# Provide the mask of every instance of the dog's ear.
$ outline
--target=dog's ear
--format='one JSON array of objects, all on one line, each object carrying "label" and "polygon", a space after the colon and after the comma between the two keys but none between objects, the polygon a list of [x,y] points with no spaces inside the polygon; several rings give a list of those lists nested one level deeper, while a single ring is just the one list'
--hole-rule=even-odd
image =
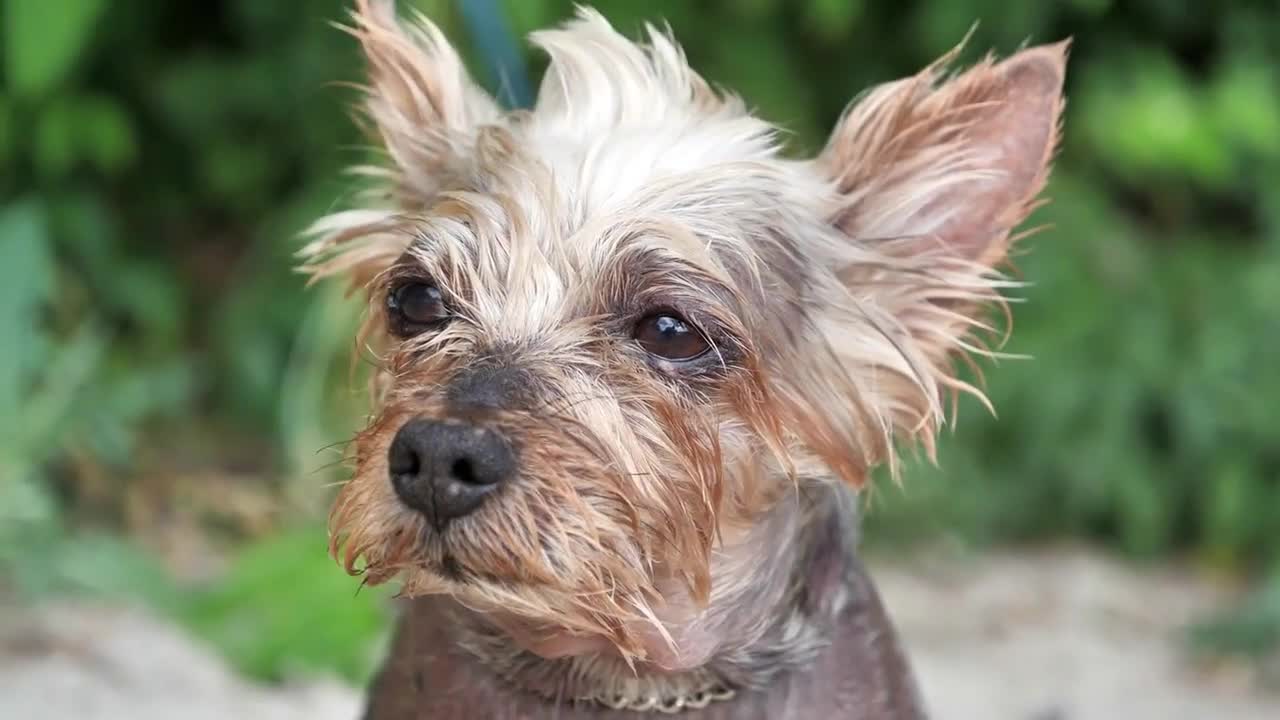
[{"label": "dog's ear", "polygon": [[449,165],[455,162],[459,145],[479,127],[496,119],[500,112],[494,100],[471,80],[461,59],[437,27],[420,14],[407,23],[397,20],[393,0],[357,0],[351,32],[360,43],[367,62],[368,81],[365,111],[407,190],[420,202],[435,189],[440,175],[448,172]]},{"label": "dog's ear", "polygon": [[355,172],[384,182],[371,199],[380,207],[340,212],[319,220],[308,233],[318,238],[301,252],[308,262],[303,270],[316,277],[347,273],[355,284],[363,284],[396,259],[407,246],[408,238],[397,226],[399,217],[429,204],[447,178],[455,173],[479,127],[496,121],[501,111],[493,99],[473,82],[457,53],[435,25],[420,14],[407,21],[397,18],[394,0],[356,0],[351,25],[343,28],[359,41],[368,68],[362,109],[372,136],[387,156],[384,166],[354,168]]},{"label": "dog's ear", "polygon": [[[1016,229],[1035,208],[1058,143],[1067,43],[1025,49],[1000,62],[989,59],[956,76],[943,75],[955,52],[915,76],[876,87],[854,103],[835,130],[816,164],[838,191],[831,219],[844,236],[834,271],[847,300],[837,299],[823,314],[825,340],[832,352],[815,354],[809,362],[825,362],[809,385],[824,391],[797,394],[794,426],[817,428],[804,434],[807,444],[827,460],[855,455],[844,438],[855,437],[867,463],[895,460],[893,445],[900,434],[921,442],[932,456],[935,431],[944,420],[944,390],[971,392],[985,401],[980,390],[956,377],[954,364],[969,352],[988,353],[972,331],[991,328],[984,319],[991,307],[1004,305],[999,291],[1010,284],[995,271],[1016,238]],[[865,478],[865,468],[850,466],[839,473],[857,485]]]},{"label": "dog's ear", "polygon": [[857,242],[881,243],[895,252],[934,254],[992,267],[1005,257],[1011,232],[1034,208],[1058,143],[1068,42],[1022,50],[1000,63],[989,59],[949,80],[941,77],[954,52],[916,76],[877,87],[853,105],[834,132],[818,162],[836,183],[844,201],[834,222]]}]

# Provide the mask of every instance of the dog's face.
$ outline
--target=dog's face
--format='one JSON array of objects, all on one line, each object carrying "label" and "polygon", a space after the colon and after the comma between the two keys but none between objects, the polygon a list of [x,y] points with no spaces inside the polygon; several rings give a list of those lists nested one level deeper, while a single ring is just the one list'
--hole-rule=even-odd
[{"label": "dog's face", "polygon": [[669,637],[675,607],[691,613],[719,589],[712,548],[733,546],[796,482],[864,482],[873,465],[894,461],[894,445],[919,441],[930,451],[947,391],[972,390],[952,374],[1004,282],[992,270],[1041,189],[1057,137],[1065,46],[1032,49],[941,82],[941,67],[874,90],[851,108],[819,158],[784,159],[773,130],[734,98],[717,94],[689,69],[677,47],[660,33],[634,45],[589,11],[565,27],[533,37],[552,59],[534,110],[505,114],[468,80],[456,55],[430,24],[400,25],[387,3],[359,2],[353,30],[371,63],[367,111],[391,162],[371,172],[386,181],[383,206],[335,214],[319,223],[308,266],[315,275],[347,273],[369,293],[368,339],[380,357],[377,415],[355,442],[356,470],[333,509],[334,550],[373,583],[400,576],[406,594],[447,593],[488,614],[537,652],[561,655],[608,644],[629,657],[652,657]]}]

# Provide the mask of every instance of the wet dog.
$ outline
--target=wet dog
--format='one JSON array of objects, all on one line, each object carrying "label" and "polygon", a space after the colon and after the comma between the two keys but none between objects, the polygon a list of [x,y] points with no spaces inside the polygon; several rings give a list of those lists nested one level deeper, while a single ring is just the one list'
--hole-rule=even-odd
[{"label": "wet dog", "polygon": [[913,718],[923,716],[909,665],[857,554],[857,498],[871,471],[911,445],[931,453],[950,395],[981,392],[956,376],[956,363],[981,354],[1008,281],[997,270],[1042,190],[1058,140],[1067,45],[1039,46],[951,74],[951,56],[908,78],[875,87],[851,104],[817,158],[788,158],[775,129],[695,73],[670,35],[652,29],[641,43],[626,39],[593,10],[531,38],[551,59],[533,109],[505,112],[468,78],[457,54],[430,21],[398,19],[390,3],[361,0],[350,28],[369,61],[365,111],[388,162],[362,170],[378,183],[366,205],[321,219],[305,255],[313,276],[349,276],[371,301],[364,341],[379,353],[375,416],[355,441],[356,468],[332,510],[332,548],[345,567],[373,584],[397,578],[408,601],[391,653],[372,690],[368,717],[382,719],[631,717],[642,710],[721,718]]}]

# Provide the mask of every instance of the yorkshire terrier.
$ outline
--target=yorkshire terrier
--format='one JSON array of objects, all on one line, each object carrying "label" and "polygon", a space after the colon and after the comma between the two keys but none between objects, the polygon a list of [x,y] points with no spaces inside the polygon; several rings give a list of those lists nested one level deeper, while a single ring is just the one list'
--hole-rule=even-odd
[{"label": "yorkshire terrier", "polygon": [[1067,43],[1038,46],[952,74],[953,53],[914,76],[875,87],[853,102],[816,158],[786,157],[777,130],[694,72],[670,35],[650,28],[642,43],[627,39],[593,10],[530,38],[551,59],[533,109],[505,111],[472,81],[442,33],[426,19],[399,20],[391,1],[357,0],[350,28],[368,60],[365,111],[387,163],[361,169],[379,188],[361,207],[318,220],[304,266],[313,277],[346,276],[367,294],[371,310],[360,340],[376,352],[375,415],[355,440],[355,472],[331,509],[331,550],[348,571],[372,585],[397,578],[407,601],[387,659],[371,688],[366,717],[376,720],[483,718],[630,718],[643,711],[735,719],[917,718],[926,715],[909,665],[858,555],[858,497],[876,465],[897,472],[897,451],[914,446],[930,456],[950,398],[982,391],[956,375],[956,362],[985,354],[1009,280],[998,269],[1039,197],[1058,143]]}]

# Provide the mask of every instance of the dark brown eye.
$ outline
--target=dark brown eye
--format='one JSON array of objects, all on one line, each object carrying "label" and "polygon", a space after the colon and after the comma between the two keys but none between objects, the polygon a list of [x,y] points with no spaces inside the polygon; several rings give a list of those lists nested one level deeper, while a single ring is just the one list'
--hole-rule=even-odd
[{"label": "dark brown eye", "polygon": [[710,344],[702,334],[678,315],[668,312],[647,315],[637,323],[633,331],[633,337],[646,351],[655,356],[670,360],[680,361],[693,359],[702,355],[710,349]]},{"label": "dark brown eye", "polygon": [[387,295],[387,307],[391,328],[397,335],[410,336],[442,323],[448,319],[448,313],[441,290],[432,284],[421,282],[413,282],[396,287]]}]

